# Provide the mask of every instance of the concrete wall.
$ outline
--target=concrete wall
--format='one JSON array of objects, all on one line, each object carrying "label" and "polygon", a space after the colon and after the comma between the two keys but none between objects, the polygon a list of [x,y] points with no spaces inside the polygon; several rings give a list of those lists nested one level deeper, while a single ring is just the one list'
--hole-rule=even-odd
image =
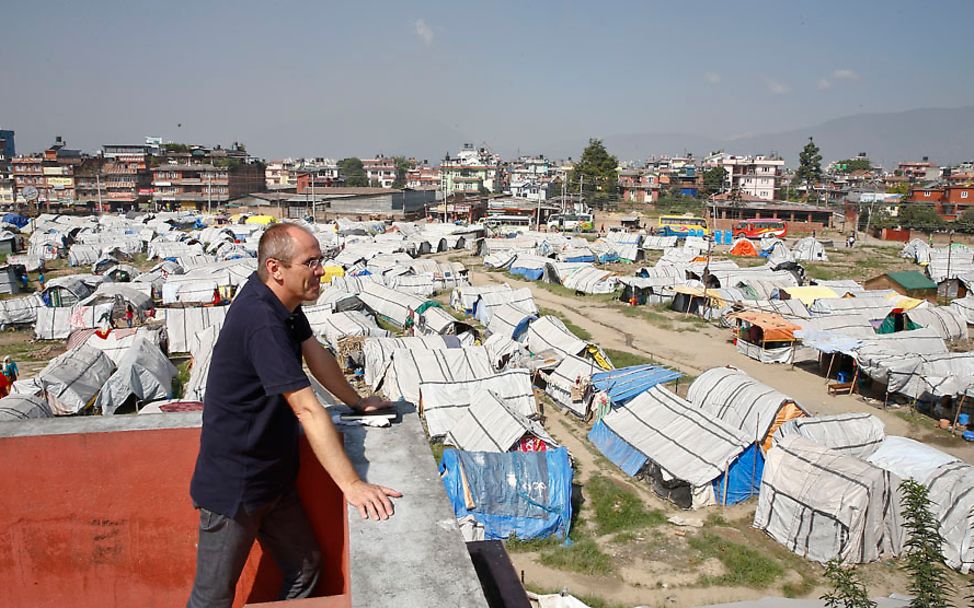
[{"label": "concrete wall", "polygon": [[[26,421],[0,424],[0,462],[4,462],[4,473],[0,478],[0,606],[63,607],[167,607],[185,605],[194,575],[198,516],[187,493],[199,445],[199,413]],[[343,497],[303,442],[299,490],[325,557],[319,592],[325,596],[349,593],[348,528]],[[274,600],[282,578],[270,559],[255,545],[238,586],[236,606]],[[305,605],[324,606],[325,601]]]}]

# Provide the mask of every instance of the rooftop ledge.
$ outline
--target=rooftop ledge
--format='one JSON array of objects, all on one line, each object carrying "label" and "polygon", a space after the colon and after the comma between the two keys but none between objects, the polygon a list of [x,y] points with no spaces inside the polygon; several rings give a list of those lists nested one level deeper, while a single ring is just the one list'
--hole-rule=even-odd
[{"label": "rooftop ledge", "polygon": [[[0,461],[6,464],[0,480],[0,605],[63,606],[185,606],[194,573],[197,517],[187,492],[199,444],[200,413],[169,414],[49,419],[0,424]],[[318,598],[288,602],[294,608],[414,606],[487,607],[487,601],[442,485],[417,414],[409,404],[400,404],[401,420],[388,429],[349,427],[344,429],[346,449],[363,479],[402,491],[394,517],[384,522],[362,520],[356,511],[346,509],[344,501],[303,440],[299,490],[326,558]],[[256,545],[238,585],[236,606],[272,606],[281,575]]]}]

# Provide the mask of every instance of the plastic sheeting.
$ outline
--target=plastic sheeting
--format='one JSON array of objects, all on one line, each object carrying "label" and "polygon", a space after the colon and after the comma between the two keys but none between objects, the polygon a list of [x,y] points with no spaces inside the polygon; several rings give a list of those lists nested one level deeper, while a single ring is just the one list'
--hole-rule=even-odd
[{"label": "plastic sheeting", "polygon": [[488,540],[515,538],[524,539],[553,537],[561,539],[568,539],[571,517],[572,470],[567,449],[559,448],[542,452],[519,452],[499,453],[465,452],[449,449],[444,452],[440,467],[441,477],[457,518],[471,516],[484,528],[484,538]]},{"label": "plastic sheeting", "polygon": [[373,338],[367,339],[363,348],[364,362],[364,380],[372,389],[376,390],[392,360],[393,353],[401,349],[424,350],[434,350],[461,347],[456,337],[442,336],[427,336],[425,337],[382,338]]},{"label": "plastic sheeting", "polygon": [[466,348],[422,351],[406,349],[397,350],[392,353],[391,362],[380,383],[379,388],[388,398],[395,400],[404,400],[418,404],[420,396],[420,385],[424,382],[445,382],[469,380],[487,377],[493,374],[493,369],[486,351],[483,347],[470,347]]},{"label": "plastic sheeting", "polygon": [[372,319],[360,311],[349,311],[323,315],[313,326],[315,333],[324,337],[328,344],[337,355],[339,348],[339,341],[343,338],[351,336],[378,337],[386,337],[390,335],[388,331],[378,327]]},{"label": "plastic sheeting", "polygon": [[487,331],[492,335],[501,335],[516,340],[520,338],[528,328],[530,323],[537,318],[536,313],[528,312],[514,305],[509,304],[496,307],[492,310],[490,322],[487,326]]},{"label": "plastic sheeting", "polygon": [[38,374],[37,381],[42,388],[53,413],[57,415],[69,415],[81,412],[94,402],[96,396],[104,384],[115,370],[115,364],[101,351],[84,345],[76,349],[66,352],[50,361],[46,367]]},{"label": "plastic sheeting", "polygon": [[797,435],[824,447],[829,448],[841,453],[861,458],[866,458],[880,447],[886,439],[884,424],[879,418],[867,413],[848,413],[834,415],[797,418],[789,421],[780,426],[773,436],[774,443],[781,441],[785,437]]},{"label": "plastic sheeting", "polygon": [[766,452],[771,446],[772,435],[780,425],[788,420],[806,415],[805,411],[790,397],[760,382],[738,369],[729,366],[710,369],[699,376],[689,387],[687,399],[697,407],[753,438]]},{"label": "plastic sheeting", "polygon": [[763,530],[788,549],[808,559],[822,563],[836,557],[849,564],[870,562],[900,554],[903,541],[903,529],[900,514],[900,478],[863,460],[818,445],[798,436],[785,438],[767,453],[754,527]]},{"label": "plastic sheeting", "polygon": [[194,336],[208,327],[222,328],[230,306],[206,306],[208,307],[185,308],[165,308],[166,324],[166,332],[169,336],[169,353],[184,353],[188,352]]},{"label": "plastic sheeting", "polygon": [[144,337],[140,336],[118,361],[117,368],[104,384],[95,403],[95,407],[101,409],[103,415],[113,415],[131,396],[139,402],[148,402],[172,397],[172,378],[176,375],[177,370],[159,348]]},{"label": "plastic sheeting", "polygon": [[522,415],[502,397],[491,391],[483,389],[473,395],[472,402],[455,421],[446,435],[445,443],[466,451],[507,452],[515,448],[520,440],[526,436],[538,438],[550,447],[558,446],[541,424]]},{"label": "plastic sheeting", "polygon": [[533,393],[531,377],[529,370],[519,368],[486,377],[462,381],[446,382],[423,382],[420,386],[420,406],[430,437],[437,437],[448,432],[457,419],[473,401],[475,395],[485,390],[489,390],[503,399],[510,408],[524,417],[532,418],[537,416],[537,403]]},{"label": "plastic sheeting", "polygon": [[525,344],[531,353],[536,353],[548,350],[554,350],[566,356],[573,355],[578,355],[585,351],[587,343],[573,334],[559,318],[545,315],[530,323],[526,333]]},{"label": "plastic sheeting", "polygon": [[54,415],[48,403],[41,397],[30,395],[14,393],[0,399],[0,422],[14,422],[28,419],[49,418]]},{"label": "plastic sheeting", "polygon": [[592,375],[591,381],[596,390],[606,392],[613,403],[617,405],[623,404],[654,386],[667,383],[682,377],[682,373],[666,368],[647,364],[631,366],[605,372],[599,372]]},{"label": "plastic sheeting", "polygon": [[533,315],[538,315],[538,310],[530,288],[523,288],[515,290],[482,293],[474,305],[474,317],[485,326],[489,326],[492,320],[494,312],[500,309],[512,306]]}]

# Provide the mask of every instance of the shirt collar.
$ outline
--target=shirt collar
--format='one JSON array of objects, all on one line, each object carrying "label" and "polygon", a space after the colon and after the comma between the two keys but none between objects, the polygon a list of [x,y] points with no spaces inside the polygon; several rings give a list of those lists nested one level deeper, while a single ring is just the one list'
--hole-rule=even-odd
[{"label": "shirt collar", "polygon": [[256,271],[249,276],[248,281],[256,291],[257,297],[269,304],[277,317],[282,320],[286,320],[290,318],[292,314],[281,301],[260,278]]}]

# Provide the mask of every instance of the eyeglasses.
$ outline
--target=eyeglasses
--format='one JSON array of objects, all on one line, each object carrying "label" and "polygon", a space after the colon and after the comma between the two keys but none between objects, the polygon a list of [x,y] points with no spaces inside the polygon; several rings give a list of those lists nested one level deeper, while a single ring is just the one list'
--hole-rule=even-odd
[{"label": "eyeglasses", "polygon": [[313,270],[318,268],[322,266],[325,260],[325,257],[310,258],[301,264]]}]

